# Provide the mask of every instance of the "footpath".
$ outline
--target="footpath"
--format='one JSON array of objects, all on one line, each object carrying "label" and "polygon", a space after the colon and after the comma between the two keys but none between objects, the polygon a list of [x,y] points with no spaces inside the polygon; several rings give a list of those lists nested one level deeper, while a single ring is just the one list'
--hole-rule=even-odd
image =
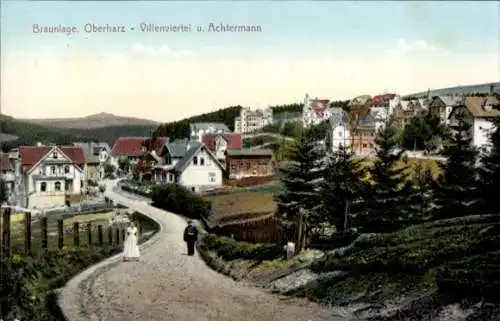
[{"label": "footpath", "polygon": [[187,256],[182,234],[186,224],[184,219],[174,214],[153,207],[146,201],[116,190],[116,180],[107,186],[106,196],[116,202],[149,216],[160,224],[161,230],[147,242],[141,246],[141,260],[137,262],[120,262],[120,255],[110,258],[76,276],[61,290],[59,305],[68,321],[130,321],[134,320],[147,321],[159,320],[166,321],[307,321],[347,321],[327,309],[306,301],[275,296],[237,282],[210,269],[201,258]]}]

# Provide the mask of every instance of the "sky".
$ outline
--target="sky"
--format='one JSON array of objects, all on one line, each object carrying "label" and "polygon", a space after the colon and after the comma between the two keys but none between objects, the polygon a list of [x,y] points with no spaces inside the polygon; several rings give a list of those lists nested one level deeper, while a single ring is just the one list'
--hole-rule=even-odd
[{"label": "sky", "polygon": [[[496,1],[475,2],[359,1],[217,1],[191,2],[132,1],[128,2],[82,1],[1,1],[1,112],[18,118],[54,118],[77,117],[103,112],[168,122],[229,106],[239,105],[257,108],[303,101],[305,95],[334,100],[349,99],[362,94],[376,95],[385,92],[404,94],[436,88],[500,81],[500,4]],[[144,32],[144,25],[191,25],[191,32]],[[260,27],[260,32],[218,32],[209,25],[251,25]],[[39,33],[37,27],[63,26],[73,32],[63,33]],[[92,32],[93,26],[121,26],[125,32]]]}]

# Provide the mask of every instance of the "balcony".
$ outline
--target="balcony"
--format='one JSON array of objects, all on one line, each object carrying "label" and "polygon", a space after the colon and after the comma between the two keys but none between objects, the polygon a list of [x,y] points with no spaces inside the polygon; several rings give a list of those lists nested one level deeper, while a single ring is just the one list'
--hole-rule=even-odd
[{"label": "balcony", "polygon": [[47,180],[54,180],[56,179],[61,180],[66,180],[73,179],[74,177],[75,176],[71,173],[57,172],[53,173],[47,173],[45,172],[33,174],[33,179],[38,180],[42,179]]}]

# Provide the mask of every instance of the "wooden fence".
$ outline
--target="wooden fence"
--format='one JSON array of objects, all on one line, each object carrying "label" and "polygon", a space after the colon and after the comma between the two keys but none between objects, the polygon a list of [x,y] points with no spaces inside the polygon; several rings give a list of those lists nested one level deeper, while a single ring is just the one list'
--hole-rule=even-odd
[{"label": "wooden fence", "polygon": [[[17,250],[15,254],[23,254],[28,256],[33,254],[35,249],[46,250],[50,248],[49,243],[49,238],[53,236],[49,234],[49,222],[46,216],[37,221],[33,221],[31,213],[25,213],[24,224],[22,231],[22,237],[14,240],[12,237],[11,208],[6,208],[1,211],[0,229],[1,233],[0,238],[0,253],[2,257],[11,257],[13,253],[13,247]],[[89,247],[98,246],[121,245],[125,238],[125,227],[119,227],[107,226],[103,224],[97,224],[90,222],[83,224],[79,222],[73,222],[72,227],[64,229],[64,219],[58,219],[57,224],[56,242],[58,250],[66,246],[71,245],[77,247]],[[21,243],[21,249],[15,248],[13,243],[24,240],[24,247]],[[37,232],[32,231],[35,228]]]}]

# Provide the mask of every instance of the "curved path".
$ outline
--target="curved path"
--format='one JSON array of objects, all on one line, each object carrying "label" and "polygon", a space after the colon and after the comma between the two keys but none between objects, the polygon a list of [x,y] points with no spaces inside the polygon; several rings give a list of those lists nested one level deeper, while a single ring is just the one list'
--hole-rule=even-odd
[{"label": "curved path", "polygon": [[342,321],[339,317],[333,316],[331,312],[311,303],[295,299],[281,298],[244,285],[213,271],[198,257],[188,257],[181,236],[186,223],[181,217],[150,206],[147,202],[123,192],[112,191],[117,181],[108,184],[106,195],[113,200],[130,208],[148,215],[160,224],[161,231],[141,247],[143,252],[139,262],[121,262],[119,254],[83,272],[70,281],[60,293],[59,305],[68,321],[125,321],[129,320],[200,321]]}]

